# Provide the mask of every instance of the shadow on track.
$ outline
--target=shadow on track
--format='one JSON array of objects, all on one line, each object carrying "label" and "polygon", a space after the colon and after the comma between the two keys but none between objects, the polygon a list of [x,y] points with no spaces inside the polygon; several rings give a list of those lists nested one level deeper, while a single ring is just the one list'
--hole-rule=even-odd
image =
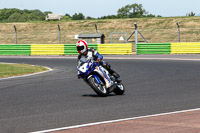
[{"label": "shadow on track", "polygon": [[[84,97],[99,97],[99,98],[102,96],[100,96],[96,94],[85,94],[81,96]],[[113,96],[118,96],[114,94],[108,94],[107,98],[108,97]],[[106,98],[104,97],[102,97],[102,98]]]}]

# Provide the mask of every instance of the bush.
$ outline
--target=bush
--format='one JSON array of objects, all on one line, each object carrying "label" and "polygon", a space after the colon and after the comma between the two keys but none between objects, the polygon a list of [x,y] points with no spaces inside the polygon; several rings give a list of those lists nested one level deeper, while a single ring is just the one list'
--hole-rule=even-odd
[{"label": "bush", "polygon": [[85,16],[81,13],[78,14],[76,13],[72,16],[72,20],[84,20],[85,18]]},{"label": "bush", "polygon": [[28,9],[22,10],[17,9],[13,8],[9,9],[4,8],[6,9],[0,9],[0,21],[3,22],[19,22],[34,21],[41,21],[45,20],[46,15],[52,12],[47,11],[49,12],[44,12],[44,13],[39,10],[35,9],[37,10],[26,10]]}]

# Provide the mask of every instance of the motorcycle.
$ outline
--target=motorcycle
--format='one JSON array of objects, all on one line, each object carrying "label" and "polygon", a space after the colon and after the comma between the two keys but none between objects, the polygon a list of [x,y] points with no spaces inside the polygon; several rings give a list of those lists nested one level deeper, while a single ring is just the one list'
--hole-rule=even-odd
[{"label": "motorcycle", "polygon": [[99,96],[104,97],[108,96],[109,94],[113,92],[117,95],[123,95],[125,91],[124,85],[121,83],[123,82],[118,80],[113,76],[103,67],[97,62],[93,61],[90,59],[89,59],[85,61],[80,61],[78,67],[77,65],[78,73],[79,78],[81,78],[96,92]]}]

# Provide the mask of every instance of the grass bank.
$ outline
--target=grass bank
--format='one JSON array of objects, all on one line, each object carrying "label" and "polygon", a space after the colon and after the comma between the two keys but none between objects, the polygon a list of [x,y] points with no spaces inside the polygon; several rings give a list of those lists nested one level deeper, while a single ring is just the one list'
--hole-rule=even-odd
[{"label": "grass bank", "polygon": [[24,64],[6,64],[0,63],[0,78],[3,78],[15,76],[19,76],[27,74],[37,73],[38,72],[47,71],[48,69],[41,66],[34,65]]},{"label": "grass bank", "polygon": [[[95,33],[95,24],[97,24],[99,33],[105,33],[105,43],[110,43],[111,37],[111,32],[127,32],[128,38],[134,30],[134,24],[136,21],[139,30],[143,35],[149,43],[178,42],[178,31],[176,23],[179,22],[180,26],[181,36],[181,42],[200,42],[200,17],[162,17],[160,18],[140,18],[126,19],[122,19],[92,20],[72,21],[64,22],[60,21],[48,22],[38,22],[16,23],[0,23],[0,40],[1,40],[0,44],[15,44],[15,37],[14,24],[17,28],[18,37],[17,35],[18,40],[18,44],[58,44],[58,24],[60,25],[61,31],[61,43],[66,44],[73,44],[77,42],[74,36],[81,33]],[[139,42],[143,40],[141,36],[137,36],[139,37]],[[129,40],[134,42],[134,36]],[[119,37],[118,39],[115,41],[119,41]]]}]

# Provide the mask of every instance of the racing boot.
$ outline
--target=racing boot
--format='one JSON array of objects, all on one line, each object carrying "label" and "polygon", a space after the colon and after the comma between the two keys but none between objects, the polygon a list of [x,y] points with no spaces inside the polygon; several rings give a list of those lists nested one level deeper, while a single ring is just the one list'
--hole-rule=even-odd
[{"label": "racing boot", "polygon": [[109,73],[114,76],[116,81],[119,82],[121,82],[120,78],[119,80],[120,75],[118,73],[111,69],[111,65],[109,64],[107,63],[109,62],[102,62],[102,66],[107,70],[108,70]]},{"label": "racing boot", "polygon": [[108,70],[110,74],[114,76],[115,78],[119,78],[120,76],[120,75],[110,68],[109,70]]},{"label": "racing boot", "polygon": [[120,78],[120,75],[116,72],[110,68],[108,71],[109,71],[109,73],[115,77],[115,81],[119,82],[118,83],[122,81],[118,78]]}]

